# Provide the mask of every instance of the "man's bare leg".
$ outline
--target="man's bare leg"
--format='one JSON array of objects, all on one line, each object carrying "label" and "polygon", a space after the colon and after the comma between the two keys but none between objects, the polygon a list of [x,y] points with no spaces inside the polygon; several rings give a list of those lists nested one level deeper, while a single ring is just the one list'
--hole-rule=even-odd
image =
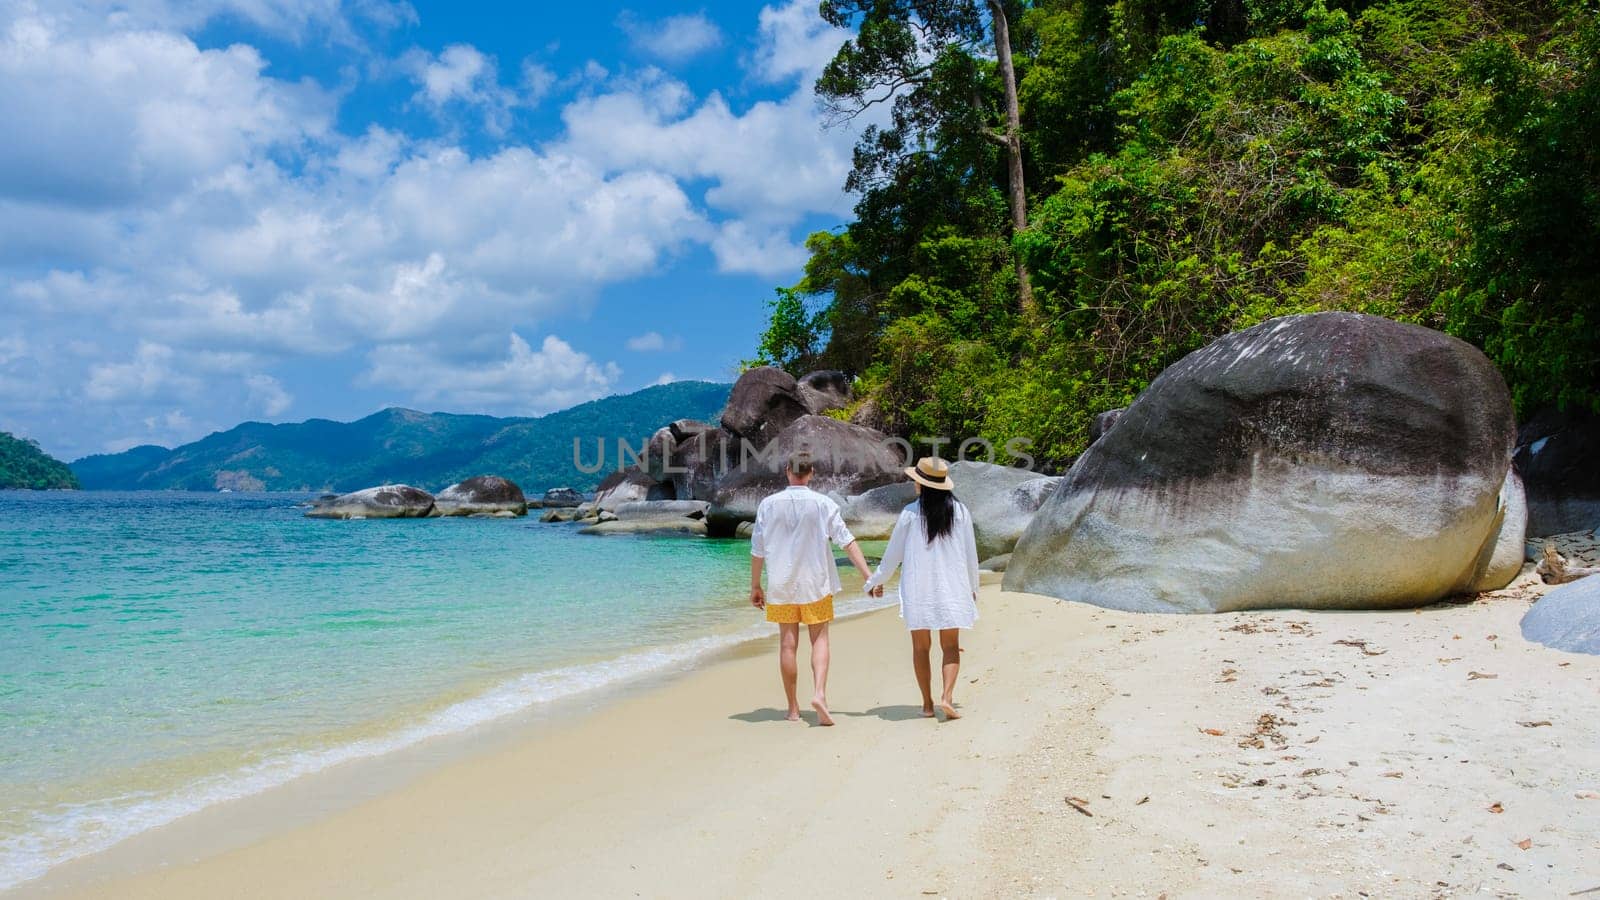
[{"label": "man's bare leg", "polygon": [[943,694],[939,705],[947,719],[956,719],[961,717],[954,707],[953,694],[960,669],[959,629],[941,629],[939,634],[942,656]]},{"label": "man's bare leg", "polygon": [[799,624],[780,624],[780,671],[788,705],[787,721],[799,721],[800,715],[797,699],[797,649],[799,638]]},{"label": "man's bare leg", "polygon": [[915,675],[923,699],[922,716],[930,718],[935,716],[934,702],[931,691],[931,666],[929,657],[931,649],[931,632],[927,629],[911,630],[912,658]]},{"label": "man's bare leg", "polygon": [[811,645],[811,665],[814,682],[814,694],[811,704],[818,714],[818,725],[830,726],[834,724],[826,704],[826,685],[830,657],[829,634],[829,623],[808,626]]}]

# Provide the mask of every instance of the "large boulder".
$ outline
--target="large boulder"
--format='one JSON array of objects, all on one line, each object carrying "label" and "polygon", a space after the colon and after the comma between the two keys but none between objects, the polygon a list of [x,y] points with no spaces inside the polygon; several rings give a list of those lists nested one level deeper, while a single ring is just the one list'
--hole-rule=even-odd
[{"label": "large boulder", "polygon": [[1508,485],[1515,427],[1507,387],[1492,363],[1476,348],[1440,332],[1362,314],[1321,313],[1276,319],[1221,339],[1170,366],[1125,412],[1118,423],[1079,459],[1024,532],[1007,567],[1004,587],[1130,611],[1203,612],[1283,607],[1360,609],[1417,606],[1454,594],[1501,588],[1517,574],[1498,549],[1520,542],[1516,489]]},{"label": "large boulder", "polygon": [[806,415],[793,422],[759,452],[742,452],[731,461],[731,469],[720,478],[706,519],[712,536],[731,536],[740,521],[753,521],[760,500],[788,486],[784,468],[790,455],[801,449],[810,450],[816,464],[811,489],[841,497],[852,496],[904,478],[902,457],[896,446],[880,433],[824,416]]},{"label": "large boulder", "polygon": [[621,504],[614,511],[617,519],[622,521],[667,518],[684,518],[703,519],[709,506],[708,502],[684,500],[665,500],[661,501],[637,501]]},{"label": "large boulder", "polygon": [[1092,445],[1100,440],[1116,423],[1126,408],[1119,408],[1102,412],[1096,415],[1092,421],[1090,427],[1088,443]]},{"label": "large boulder", "polygon": [[1526,639],[1560,650],[1590,654],[1600,654],[1600,576],[1591,576],[1551,590],[1537,601],[1524,616],[1521,622],[1521,632]]},{"label": "large boulder", "polygon": [[624,503],[654,499],[661,499],[662,485],[634,467],[608,474],[597,487],[594,505],[595,510],[613,510]]},{"label": "large boulder", "polygon": [[968,509],[972,516],[979,560],[1011,552],[1034,515],[1060,479],[1042,476],[1027,469],[973,461],[958,461],[950,465],[950,477],[954,484],[954,494]]},{"label": "large boulder", "polygon": [[365,489],[340,495],[328,500],[319,500],[305,513],[306,517],[337,519],[405,518],[424,518],[435,514],[435,498],[426,491],[409,485],[393,484]]},{"label": "large boulder", "polygon": [[795,421],[810,413],[795,379],[781,369],[768,366],[751,369],[742,374],[735,383],[720,417],[721,426],[759,451]]},{"label": "large boulder", "polygon": [[436,513],[442,516],[461,516],[506,513],[515,516],[526,516],[528,505],[522,489],[513,482],[499,476],[477,476],[447,487],[434,497]]},{"label": "large boulder", "polygon": [[570,487],[549,488],[544,494],[541,501],[544,508],[561,508],[576,507],[585,501],[582,493]]},{"label": "large boulder", "polygon": [[917,496],[915,482],[902,481],[871,489],[862,494],[849,497],[841,510],[842,517],[853,535],[862,540],[885,540],[889,538],[901,512],[909,504],[915,501]]},{"label": "large boulder", "polygon": [[817,370],[802,376],[798,381],[799,392],[802,400],[811,414],[821,414],[830,410],[847,408],[853,393],[852,380],[843,372],[836,370]]},{"label": "large boulder", "polygon": [[1526,487],[1529,509],[1529,534],[1536,537],[1592,530],[1600,525],[1600,416],[1581,410],[1562,411],[1547,409],[1537,414],[1520,428],[1514,460]]},{"label": "large boulder", "polygon": [[726,468],[733,453],[731,436],[725,430],[707,423],[684,419],[675,421],[657,431],[647,443],[640,468],[660,486],[650,494],[652,499],[709,500],[714,494],[716,480]]}]

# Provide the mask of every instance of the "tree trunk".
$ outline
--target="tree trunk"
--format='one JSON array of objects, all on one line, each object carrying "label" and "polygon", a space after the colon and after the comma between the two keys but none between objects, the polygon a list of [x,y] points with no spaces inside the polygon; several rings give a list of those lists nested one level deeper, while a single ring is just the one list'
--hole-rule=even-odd
[{"label": "tree trunk", "polygon": [[[1014,233],[1019,234],[1027,228],[1027,202],[1022,155],[1020,116],[1015,73],[1011,50],[1008,21],[1000,0],[987,0],[991,13],[998,65],[1004,88],[1006,108],[1005,142],[1008,166],[1008,197]],[[1018,279],[1020,305],[1024,315],[1030,322],[1037,321],[1038,316],[1028,271],[1020,255],[1014,255],[1016,275]]]}]

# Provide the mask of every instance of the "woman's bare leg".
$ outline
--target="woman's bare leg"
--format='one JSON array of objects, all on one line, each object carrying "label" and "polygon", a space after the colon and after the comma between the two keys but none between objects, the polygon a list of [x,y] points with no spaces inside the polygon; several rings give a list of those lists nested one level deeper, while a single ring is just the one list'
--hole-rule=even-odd
[{"label": "woman's bare leg", "polygon": [[960,662],[959,629],[941,629],[939,635],[942,657],[943,690],[940,708],[948,719],[961,718],[954,706],[953,693],[959,674]]},{"label": "woman's bare leg", "polygon": [[834,724],[826,704],[826,687],[830,656],[829,623],[808,626],[811,645],[811,664],[814,681],[814,695],[811,703],[818,716],[818,725],[829,726]]},{"label": "woman's bare leg", "polygon": [[923,701],[922,716],[932,718],[935,714],[931,686],[931,666],[929,657],[931,648],[931,632],[925,629],[911,631],[913,666]]}]

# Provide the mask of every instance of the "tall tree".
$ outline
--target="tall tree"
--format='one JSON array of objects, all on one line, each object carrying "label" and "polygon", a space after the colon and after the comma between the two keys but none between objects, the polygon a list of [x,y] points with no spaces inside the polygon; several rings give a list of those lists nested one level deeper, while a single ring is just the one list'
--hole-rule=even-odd
[{"label": "tall tree", "polygon": [[[999,146],[1006,157],[1006,194],[1014,232],[1027,229],[1027,200],[1016,73],[1012,54],[1010,20],[1001,0],[826,0],[820,5],[821,16],[832,25],[855,31],[820,76],[815,88],[835,123],[853,119],[875,106],[889,105],[892,123],[886,128],[870,127],[864,133],[847,187],[859,191],[893,178],[902,161],[948,148],[953,139],[975,136]],[[1019,254],[1014,259],[1021,309],[1029,319],[1037,316],[1029,274]],[[986,48],[992,48],[1002,96],[998,111],[987,93],[982,62]]]}]

